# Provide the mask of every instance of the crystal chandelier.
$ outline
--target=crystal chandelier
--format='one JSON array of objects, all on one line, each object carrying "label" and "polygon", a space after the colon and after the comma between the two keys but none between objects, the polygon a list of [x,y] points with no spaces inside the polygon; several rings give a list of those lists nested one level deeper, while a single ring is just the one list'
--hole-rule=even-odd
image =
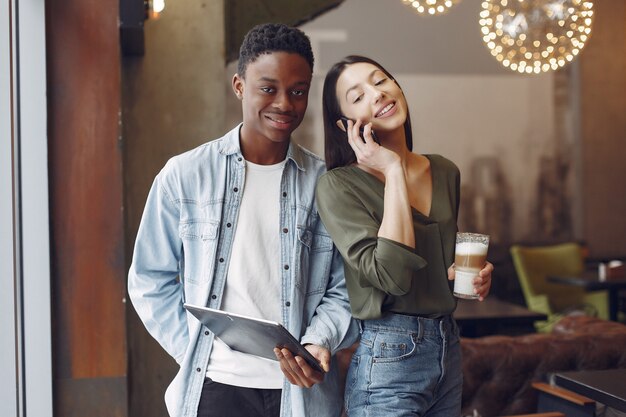
[{"label": "crystal chandelier", "polygon": [[480,15],[480,23],[484,41],[491,53],[502,65],[520,73],[538,73],[557,69],[572,61],[580,52],[590,37],[593,18],[593,2],[586,0],[483,0]]},{"label": "crystal chandelier", "polygon": [[418,13],[424,15],[433,15],[442,14],[448,11],[449,8],[456,4],[462,0],[402,0],[403,3],[410,6]]}]

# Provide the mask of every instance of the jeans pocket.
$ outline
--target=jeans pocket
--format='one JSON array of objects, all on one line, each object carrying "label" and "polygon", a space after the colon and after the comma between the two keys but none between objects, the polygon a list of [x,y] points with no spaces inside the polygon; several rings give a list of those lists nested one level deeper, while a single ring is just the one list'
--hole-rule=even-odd
[{"label": "jeans pocket", "polygon": [[374,351],[373,360],[376,363],[380,363],[400,361],[408,358],[412,356],[416,350],[417,346],[417,335],[410,333],[379,332],[375,341],[373,351]]}]

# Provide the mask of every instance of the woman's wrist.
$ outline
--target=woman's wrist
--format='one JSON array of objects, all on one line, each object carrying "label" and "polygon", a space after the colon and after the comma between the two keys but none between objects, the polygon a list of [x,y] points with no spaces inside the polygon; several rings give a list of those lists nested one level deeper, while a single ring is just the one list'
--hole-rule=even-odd
[{"label": "woman's wrist", "polygon": [[382,171],[383,175],[387,178],[395,176],[404,176],[404,169],[400,160],[399,159],[397,160],[385,167],[384,171]]}]

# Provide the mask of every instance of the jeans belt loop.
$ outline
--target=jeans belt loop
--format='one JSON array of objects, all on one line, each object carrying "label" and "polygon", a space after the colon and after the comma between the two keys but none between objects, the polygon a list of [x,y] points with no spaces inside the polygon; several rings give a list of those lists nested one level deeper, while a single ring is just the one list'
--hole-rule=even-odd
[{"label": "jeans belt loop", "polygon": [[418,340],[421,340],[423,337],[424,329],[424,325],[423,321],[424,321],[423,317],[418,317]]}]

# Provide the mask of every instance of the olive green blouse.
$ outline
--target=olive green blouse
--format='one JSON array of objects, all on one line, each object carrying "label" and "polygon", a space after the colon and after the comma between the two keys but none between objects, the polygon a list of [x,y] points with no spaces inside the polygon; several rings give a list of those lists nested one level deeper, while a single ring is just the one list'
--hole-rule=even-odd
[{"label": "olive green blouse", "polygon": [[387,312],[434,317],[452,313],[456,305],[447,276],[447,269],[453,262],[460,193],[460,172],[454,163],[439,155],[425,155],[430,161],[432,177],[432,198],[431,211],[427,215],[412,208],[416,245],[415,249],[385,238],[377,237],[383,215],[384,184],[379,179],[355,166],[336,168],[323,175],[318,181],[316,197],[319,212],[323,222],[344,259],[346,281],[353,317],[360,319],[377,319]]}]

